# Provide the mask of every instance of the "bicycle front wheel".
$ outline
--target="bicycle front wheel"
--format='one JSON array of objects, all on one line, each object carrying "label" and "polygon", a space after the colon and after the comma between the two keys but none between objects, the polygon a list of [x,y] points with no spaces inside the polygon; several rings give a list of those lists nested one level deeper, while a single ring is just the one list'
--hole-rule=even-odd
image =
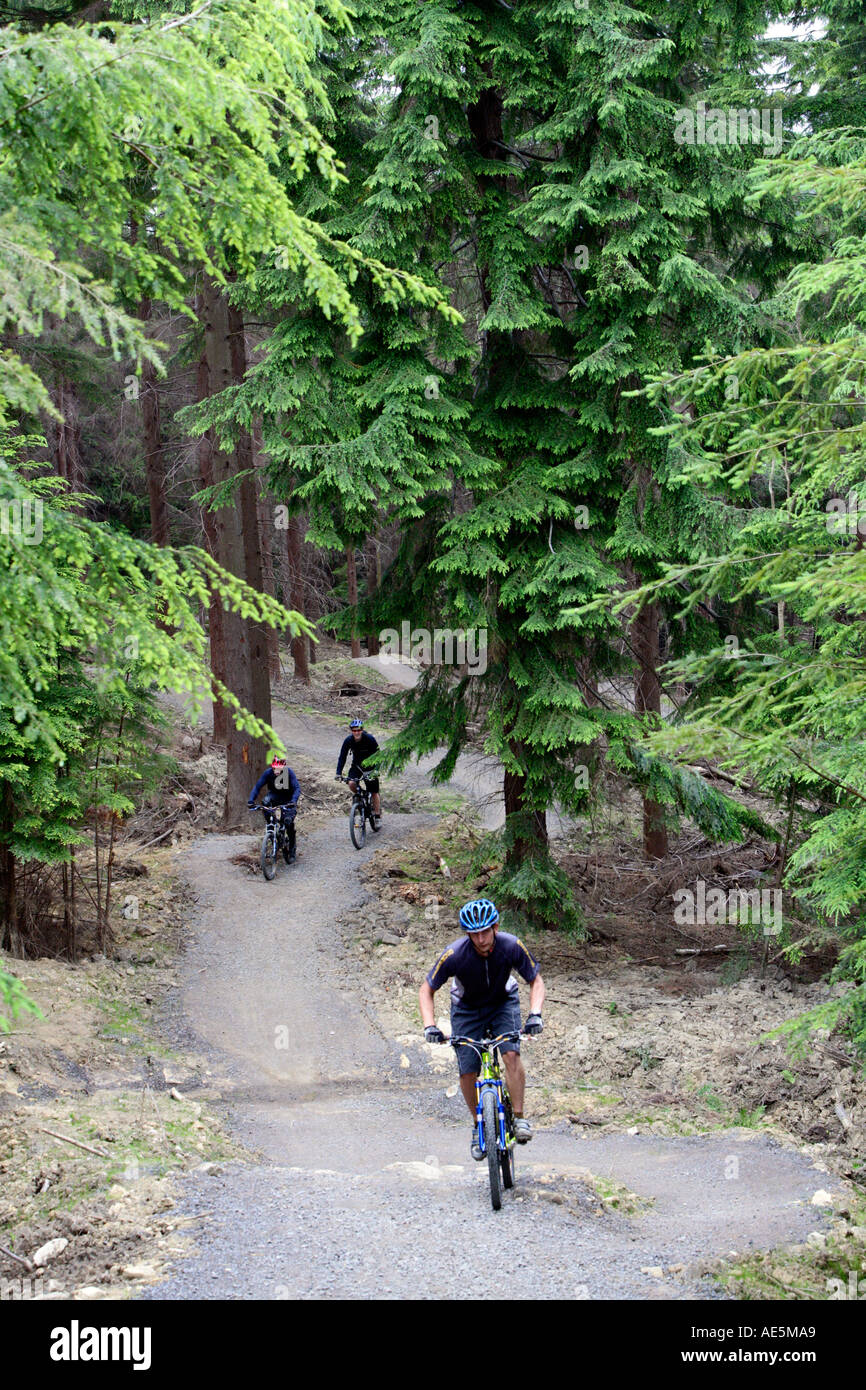
[{"label": "bicycle front wheel", "polygon": [[359,850],[364,846],[366,839],[366,819],[363,804],[359,801],[353,801],[350,812],[349,823],[350,837],[355,848]]},{"label": "bicycle front wheel", "polygon": [[276,837],[267,829],[261,845],[261,865],[264,878],[270,882],[276,875]]},{"label": "bicycle front wheel", "polygon": [[498,1144],[498,1110],[495,1092],[489,1088],[484,1091],[482,1102],[482,1114],[490,1187],[491,1203],[494,1210],[500,1210],[502,1201],[501,1190],[500,1155]]}]

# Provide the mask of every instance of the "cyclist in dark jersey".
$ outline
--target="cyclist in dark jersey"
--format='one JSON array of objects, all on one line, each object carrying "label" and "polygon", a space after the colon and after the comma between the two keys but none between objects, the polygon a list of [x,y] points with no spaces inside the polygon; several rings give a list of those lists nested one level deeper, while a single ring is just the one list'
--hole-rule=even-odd
[{"label": "cyclist in dark jersey", "polygon": [[336,777],[340,779],[347,757],[352,757],[347,778],[348,784],[353,793],[357,790],[358,780],[365,775],[372,795],[372,809],[378,825],[381,821],[381,806],[379,792],[379,782],[377,777],[365,774],[363,766],[364,761],[372,757],[379,748],[377,740],[363,728],[363,722],[358,716],[350,722],[350,733],[342,744],[337,764]]},{"label": "cyclist in dark jersey", "polygon": [[[451,1034],[479,1039],[520,1030],[520,1007],[517,981],[511,976],[514,969],[530,984],[530,1010],[523,1030],[530,1035],[543,1031],[541,1012],[546,991],[537,963],[518,937],[499,931],[499,914],[493,903],[483,898],[463,905],[459,919],[466,935],[452,942],[438,959],[419,990],[419,1001],[426,1042],[441,1043],[446,1039],[435,1023],[434,992],[451,977]],[[532,1128],[524,1116],[525,1074],[518,1042],[503,1043],[501,1050],[514,1111],[516,1139],[523,1144],[532,1138]],[[474,1121],[476,1116],[476,1083],[479,1067],[477,1052],[465,1045],[457,1048],[460,1088]],[[482,1158],[474,1125],[471,1152],[476,1161]]]},{"label": "cyclist in dark jersey", "polygon": [[296,834],[294,821],[300,792],[298,780],[292,769],[288,767],[285,759],[276,757],[258,780],[251,792],[248,801],[249,809],[253,808],[259,793],[263,788],[267,788],[264,800],[266,806],[281,807],[280,816],[286,830],[290,863],[296,859]]}]

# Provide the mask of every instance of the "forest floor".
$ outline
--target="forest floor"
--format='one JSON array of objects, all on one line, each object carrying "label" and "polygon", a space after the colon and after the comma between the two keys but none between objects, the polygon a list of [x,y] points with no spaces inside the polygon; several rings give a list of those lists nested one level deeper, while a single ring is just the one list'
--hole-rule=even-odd
[{"label": "forest floor", "polygon": [[[480,755],[463,760],[448,788],[429,786],[429,759],[386,784],[384,830],[358,855],[347,840],[347,792],[332,779],[347,712],[361,706],[376,732],[387,683],[372,671],[359,695],[339,695],[359,668],[336,656],[318,664],[302,702],[290,681],[276,690],[293,704],[274,715],[304,789],[297,864],[262,882],[255,837],[215,835],[222,779],[206,728],[176,730],[177,773],[138,818],[122,854],[120,892],[132,919],[117,913],[115,959],[14,963],[46,1018],[20,1020],[0,1046],[0,1244],[29,1263],[53,1240],[39,1272],[0,1253],[0,1282],[34,1278],[48,1297],[239,1297],[444,1297],[443,1269],[459,1284],[455,1253],[486,1242],[494,1268],[521,1242],[514,1290],[523,1297],[827,1297],[828,1279],[866,1270],[866,1211],[862,1198],[866,1086],[842,1039],[819,1037],[796,1059],[764,1034],[827,996],[825,951],[791,966],[758,943],[731,939],[731,927],[676,926],[671,909],[672,884],[750,882],[768,859],[761,842],[719,852],[682,836],[658,871],[638,860],[636,808],[625,799],[589,849],[574,832],[560,846],[591,932],[587,941],[532,935],[548,988],[544,1035],[525,1048],[535,1140],[518,1155],[518,1190],[495,1219],[484,1192],[485,1172],[468,1159],[468,1125],[449,1052],[420,1042],[417,984],[455,931],[455,908],[490,877],[484,833],[497,824],[497,766]],[[308,1258],[310,1223],[317,1230],[317,1267]]]}]

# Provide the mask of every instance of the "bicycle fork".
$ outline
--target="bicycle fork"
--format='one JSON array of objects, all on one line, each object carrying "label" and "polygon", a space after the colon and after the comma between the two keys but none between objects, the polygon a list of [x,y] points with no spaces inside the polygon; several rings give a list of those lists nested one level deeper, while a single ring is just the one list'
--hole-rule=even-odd
[{"label": "bicycle fork", "polygon": [[502,1096],[503,1088],[502,1079],[490,1078],[476,1080],[476,1123],[478,1127],[479,1143],[482,1154],[486,1154],[488,1147],[488,1137],[485,1132],[483,1117],[483,1098],[485,1090],[492,1090],[496,1098],[497,1110],[497,1121],[498,1133],[492,1136],[492,1143],[504,1153],[507,1146],[505,1116],[505,1110]]}]

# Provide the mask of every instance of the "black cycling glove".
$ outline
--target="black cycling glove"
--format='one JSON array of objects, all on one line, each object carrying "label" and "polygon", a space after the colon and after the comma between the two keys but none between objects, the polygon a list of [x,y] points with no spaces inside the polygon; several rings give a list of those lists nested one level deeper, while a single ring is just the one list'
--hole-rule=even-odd
[{"label": "black cycling glove", "polygon": [[530,1013],[527,1017],[523,1030],[525,1034],[530,1035],[540,1034],[543,1030],[543,1022],[540,1013]]},{"label": "black cycling glove", "polygon": [[446,1041],[445,1037],[441,1030],[433,1024],[425,1028],[425,1042],[432,1044],[441,1044]]}]

